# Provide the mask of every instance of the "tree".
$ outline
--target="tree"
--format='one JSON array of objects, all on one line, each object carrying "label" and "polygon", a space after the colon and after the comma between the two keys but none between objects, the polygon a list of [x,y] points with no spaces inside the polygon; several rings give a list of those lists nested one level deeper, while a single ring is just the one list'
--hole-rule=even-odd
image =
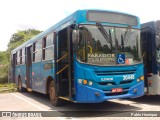
[{"label": "tree", "polygon": [[3,52],[0,52],[0,83],[4,83],[7,82],[8,78],[8,74],[10,63],[10,54],[13,49],[27,41],[41,32],[41,31],[33,29],[30,29],[26,30],[18,31],[18,32],[13,34],[10,39],[10,42],[9,42],[7,51]]},{"label": "tree", "polygon": [[18,31],[18,32],[13,34],[10,39],[10,43],[9,41],[7,52],[8,50],[9,52],[18,46],[22,44],[35,36],[41,32],[43,32],[38,30],[33,29],[29,29],[27,30]]}]

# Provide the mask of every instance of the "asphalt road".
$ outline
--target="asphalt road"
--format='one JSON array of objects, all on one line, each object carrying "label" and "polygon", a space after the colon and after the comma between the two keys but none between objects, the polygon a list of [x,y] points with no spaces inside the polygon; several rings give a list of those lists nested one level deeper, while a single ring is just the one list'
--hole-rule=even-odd
[{"label": "asphalt road", "polygon": [[[135,99],[116,99],[107,101],[103,103],[89,104],[82,104],[67,102],[66,105],[60,107],[56,107],[52,106],[49,100],[48,96],[34,92],[31,93],[29,92],[20,93],[16,92],[14,93],[10,93],[0,94],[0,107],[1,115],[3,111],[3,117],[0,117],[0,120],[17,120],[21,119],[26,120],[32,120],[30,119],[36,120],[45,119],[64,120],[73,119],[71,120],[77,119],[75,120],[84,119],[94,119],[101,120],[112,119],[110,120],[116,119],[120,120],[129,119],[138,120],[143,119],[160,119],[160,117],[155,117],[157,115],[154,113],[158,113],[159,116],[160,114],[160,96],[145,96]],[[149,116],[145,117],[140,116],[143,112],[147,114],[151,113],[155,116],[153,117]],[[5,111],[10,112],[11,110],[12,117],[8,116],[7,118]],[[30,111],[32,113],[26,113],[26,111]],[[31,116],[29,117],[24,115],[28,114]],[[32,114],[33,110],[36,114]],[[46,117],[41,117],[40,117],[41,115]],[[151,112],[153,111],[158,111],[156,112]],[[131,115],[132,111],[134,113]],[[37,114],[37,117],[33,117],[36,116]]]}]

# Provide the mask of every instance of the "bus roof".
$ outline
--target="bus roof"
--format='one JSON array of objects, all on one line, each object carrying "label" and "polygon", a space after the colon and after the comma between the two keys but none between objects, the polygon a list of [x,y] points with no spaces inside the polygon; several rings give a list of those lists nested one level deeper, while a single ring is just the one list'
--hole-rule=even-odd
[{"label": "bus roof", "polygon": [[152,27],[153,27],[153,26],[156,21],[148,21],[150,22],[146,22],[141,24],[141,28]]},{"label": "bus roof", "polygon": [[151,21],[141,24],[141,31],[144,32],[149,31],[154,33],[155,32],[158,30],[160,30],[160,20],[154,20],[156,21]]},{"label": "bus roof", "polygon": [[[86,16],[85,16],[87,12],[88,11],[100,11],[109,12],[113,12],[127,15],[132,16],[137,18],[139,22],[139,17],[137,17],[137,16],[125,13],[113,11],[108,10],[77,10],[77,11],[65,18],[56,24],[52,26],[46,30],[42,32],[36,36],[30,39],[29,40],[18,47],[11,51],[11,53],[15,53],[16,51],[25,47],[27,47],[31,45],[33,43],[40,39],[41,39],[48,34],[54,31],[55,31],[55,32],[60,30],[74,23],[83,23],[87,22],[86,20]],[[139,24],[138,25],[139,27]]]}]

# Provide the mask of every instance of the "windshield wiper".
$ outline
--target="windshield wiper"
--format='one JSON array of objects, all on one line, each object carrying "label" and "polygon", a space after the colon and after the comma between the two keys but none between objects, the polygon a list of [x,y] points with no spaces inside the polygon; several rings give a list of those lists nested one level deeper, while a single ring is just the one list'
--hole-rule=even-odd
[{"label": "windshield wiper", "polygon": [[102,34],[108,43],[111,43],[112,41],[109,34],[107,32],[104,28],[100,22],[96,22],[96,25],[99,30]]},{"label": "windshield wiper", "polygon": [[126,45],[128,41],[131,33],[132,26],[128,26],[126,29],[124,36],[124,41]]}]

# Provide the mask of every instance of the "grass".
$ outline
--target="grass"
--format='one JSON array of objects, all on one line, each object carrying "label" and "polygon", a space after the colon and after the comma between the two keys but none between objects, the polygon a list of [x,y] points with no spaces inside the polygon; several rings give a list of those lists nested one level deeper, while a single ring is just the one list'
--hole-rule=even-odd
[{"label": "grass", "polygon": [[0,93],[5,93],[12,92],[16,92],[17,90],[17,86],[13,83],[7,83],[9,84],[6,83],[4,84],[0,84]]}]

